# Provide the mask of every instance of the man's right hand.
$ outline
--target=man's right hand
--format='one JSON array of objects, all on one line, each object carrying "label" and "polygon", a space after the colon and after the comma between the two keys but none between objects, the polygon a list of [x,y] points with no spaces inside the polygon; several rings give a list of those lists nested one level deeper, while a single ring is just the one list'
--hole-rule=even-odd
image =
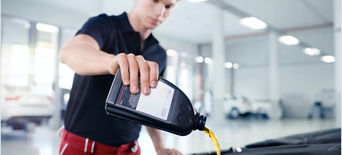
[{"label": "man's right hand", "polygon": [[130,89],[131,93],[135,94],[139,92],[139,74],[140,76],[140,80],[142,92],[143,94],[148,95],[150,92],[150,88],[154,88],[157,86],[159,74],[159,68],[157,63],[152,61],[145,60],[143,56],[139,55],[121,53],[113,57],[109,70],[111,74],[115,75],[118,69],[120,68],[122,78],[124,85],[130,85]]},{"label": "man's right hand", "polygon": [[121,53],[117,55],[113,55],[100,50],[98,43],[91,37],[87,35],[83,34],[79,34],[70,41],[61,51],[60,58],[61,62],[65,63],[70,67],[77,73],[81,75],[98,75],[111,73],[111,74],[115,75],[118,68],[120,68],[123,81],[124,85],[130,85],[130,91],[134,94],[139,92],[139,74],[140,76],[140,81],[141,85],[142,93],[146,95],[150,93],[150,88],[155,88],[157,85],[159,74],[158,64],[155,62],[145,60],[143,56],[139,55]]}]

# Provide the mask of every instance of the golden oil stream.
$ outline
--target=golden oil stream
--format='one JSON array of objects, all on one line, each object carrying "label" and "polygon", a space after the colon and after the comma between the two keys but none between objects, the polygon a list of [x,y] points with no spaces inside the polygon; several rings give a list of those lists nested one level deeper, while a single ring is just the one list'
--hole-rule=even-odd
[{"label": "golden oil stream", "polygon": [[219,144],[217,139],[212,131],[213,130],[208,129],[210,128],[204,127],[204,132],[209,135],[209,136],[212,140],[214,143],[216,149],[217,155],[221,155],[221,152]]}]

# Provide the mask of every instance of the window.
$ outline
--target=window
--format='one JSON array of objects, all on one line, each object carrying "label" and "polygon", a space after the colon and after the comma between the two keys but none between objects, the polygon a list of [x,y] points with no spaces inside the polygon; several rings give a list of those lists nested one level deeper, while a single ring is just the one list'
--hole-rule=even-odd
[{"label": "window", "polygon": [[29,36],[29,32],[30,24],[28,21],[20,19],[3,17],[2,23],[3,31],[2,47],[1,66],[1,77],[3,84],[8,87],[29,87],[30,62]]}]

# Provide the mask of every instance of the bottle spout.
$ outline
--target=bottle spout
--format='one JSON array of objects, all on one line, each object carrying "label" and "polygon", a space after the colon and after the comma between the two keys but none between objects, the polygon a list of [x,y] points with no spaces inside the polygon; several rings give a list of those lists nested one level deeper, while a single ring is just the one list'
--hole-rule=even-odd
[{"label": "bottle spout", "polygon": [[195,131],[196,129],[202,131],[204,130],[207,117],[203,115],[200,115],[198,112],[195,116],[194,129]]}]

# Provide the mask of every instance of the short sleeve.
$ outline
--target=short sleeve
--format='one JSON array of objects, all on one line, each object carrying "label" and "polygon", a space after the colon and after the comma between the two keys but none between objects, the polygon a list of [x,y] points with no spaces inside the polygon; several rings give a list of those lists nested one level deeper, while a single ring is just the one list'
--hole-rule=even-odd
[{"label": "short sleeve", "polygon": [[89,18],[87,22],[83,25],[81,29],[77,31],[76,35],[81,34],[86,34],[90,36],[95,39],[101,49],[103,49],[108,43],[115,30],[113,27],[114,25],[109,16],[105,14],[99,14],[101,15]]}]

